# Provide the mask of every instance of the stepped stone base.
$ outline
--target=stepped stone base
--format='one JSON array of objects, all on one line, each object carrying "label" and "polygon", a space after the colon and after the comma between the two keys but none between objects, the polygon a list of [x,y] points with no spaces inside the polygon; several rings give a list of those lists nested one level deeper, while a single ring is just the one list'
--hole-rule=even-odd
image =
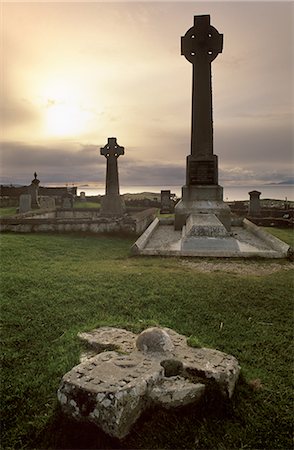
[{"label": "stepped stone base", "polygon": [[108,216],[121,216],[125,213],[126,209],[125,204],[123,199],[120,195],[114,194],[108,194],[104,196],[103,196],[101,200],[101,215]]},{"label": "stepped stone base", "polygon": [[181,251],[186,253],[189,252],[193,252],[196,250],[207,249],[223,251],[225,252],[238,250],[238,245],[236,241],[230,234],[225,227],[217,217],[215,214],[191,214],[186,221],[186,225],[182,228]]},{"label": "stepped stone base", "polygon": [[185,236],[188,237],[195,236],[200,237],[198,236],[215,237],[228,237],[229,233],[225,227],[217,217],[216,215],[212,214],[191,214],[188,218],[186,222],[185,231]]},{"label": "stepped stone base", "polygon": [[179,203],[175,207],[175,230],[181,230],[190,214],[215,214],[229,232],[231,228],[231,212],[229,206],[223,202],[223,188],[218,185],[199,185],[195,186],[182,186],[182,198]]}]

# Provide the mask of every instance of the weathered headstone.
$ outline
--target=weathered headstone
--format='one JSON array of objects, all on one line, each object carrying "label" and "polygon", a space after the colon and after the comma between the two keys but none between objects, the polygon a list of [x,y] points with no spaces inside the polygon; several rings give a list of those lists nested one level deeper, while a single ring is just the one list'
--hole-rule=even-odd
[{"label": "weathered headstone", "polygon": [[172,213],[173,211],[173,207],[171,197],[171,191],[169,190],[161,190],[161,206],[160,213],[165,214]]},{"label": "weathered headstone", "polygon": [[43,209],[54,209],[56,208],[55,199],[54,197],[46,196],[41,196],[43,195],[39,196],[39,200],[40,208]]},{"label": "weathered headstone", "polygon": [[34,209],[39,209],[40,207],[38,196],[38,193],[40,180],[37,179],[37,174],[35,171],[34,175],[34,179],[32,181],[30,186],[28,186],[28,193],[31,197],[31,208]]},{"label": "weathered headstone", "polygon": [[73,194],[68,191],[62,197],[62,208],[66,209],[73,208],[74,202],[74,198]]},{"label": "weathered headstone", "polygon": [[107,162],[106,175],[106,188],[105,195],[102,199],[101,206],[101,214],[105,215],[122,216],[125,210],[125,206],[123,200],[120,195],[119,190],[119,186],[118,165],[117,160],[120,155],[124,155],[124,147],[118,145],[116,137],[112,137],[108,139],[108,143],[100,150],[100,154],[106,157]]},{"label": "weathered headstone", "polygon": [[31,195],[27,194],[21,194],[19,198],[19,213],[25,213],[31,210]]},{"label": "weathered headstone", "polygon": [[198,403],[212,384],[216,397],[215,401],[231,398],[240,372],[238,361],[232,356],[213,349],[188,347],[185,337],[168,328],[153,327],[142,332],[139,336],[127,330],[107,327],[102,327],[91,332],[79,334],[80,338],[93,348],[97,354],[85,359],[80,364],[64,375],[58,391],[58,398],[63,411],[77,420],[93,422],[111,436],[122,438],[129,432],[131,427],[143,412],[152,405],[170,409]]},{"label": "weathered headstone", "polygon": [[253,217],[259,216],[261,211],[260,200],[260,198],[261,192],[257,191],[258,190],[253,190],[248,193],[250,197],[249,206],[249,215]]},{"label": "weathered headstone", "polygon": [[192,111],[191,144],[191,154],[187,156],[186,171],[186,183],[182,190],[182,199],[175,207],[175,229],[181,229],[185,223],[190,213],[201,213],[216,214],[220,221],[230,230],[230,209],[223,201],[223,189],[218,183],[218,166],[217,157],[213,152],[213,130],[212,105],[211,63],[223,49],[223,36],[210,23],[210,15],[194,16],[194,24],[181,39],[181,53],[193,66]]},{"label": "weathered headstone", "polygon": [[82,202],[86,202],[86,196],[84,191],[81,191],[80,194],[80,201]]}]

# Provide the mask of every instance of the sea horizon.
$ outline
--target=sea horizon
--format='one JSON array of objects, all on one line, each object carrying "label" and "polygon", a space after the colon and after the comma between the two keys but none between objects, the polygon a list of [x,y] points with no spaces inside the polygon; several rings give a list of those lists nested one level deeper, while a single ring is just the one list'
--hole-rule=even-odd
[{"label": "sea horizon", "polygon": [[[249,191],[256,190],[262,193],[259,198],[294,201],[294,184],[282,185],[268,185],[246,185],[242,186],[223,185],[223,197],[224,201],[242,201],[249,200]],[[176,185],[172,186],[164,185],[129,185],[129,186],[120,186],[120,194],[136,194],[145,192],[157,194],[162,190],[169,190],[179,198],[181,197],[182,186]],[[77,186],[77,194],[80,195],[80,192],[85,192],[85,196],[90,196],[105,195],[105,186],[89,186]]]},{"label": "sea horizon", "polygon": [[[237,201],[244,201],[249,200],[249,192],[255,190],[261,192],[260,199],[270,199],[294,201],[294,184],[264,184],[228,185],[224,184],[220,184],[223,188],[223,200],[228,202]],[[138,194],[146,192],[156,194],[160,194],[161,190],[170,190],[177,198],[181,198],[182,185],[169,185],[166,184],[162,185],[120,185],[120,194]],[[77,188],[77,195],[80,195],[80,192],[85,192],[85,195],[90,197],[101,195],[105,195],[105,185],[92,183],[81,184],[75,183],[41,183],[40,186],[45,187],[58,187]],[[14,183],[3,183],[3,186],[10,186],[20,187],[25,185]]]}]

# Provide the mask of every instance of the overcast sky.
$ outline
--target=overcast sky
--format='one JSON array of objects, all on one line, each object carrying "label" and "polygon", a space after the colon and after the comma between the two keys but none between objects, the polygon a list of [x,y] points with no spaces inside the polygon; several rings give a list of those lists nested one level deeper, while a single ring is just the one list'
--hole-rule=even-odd
[{"label": "overcast sky", "polygon": [[293,22],[294,6],[292,2],[147,2],[93,2],[89,3],[55,2],[1,2],[1,67],[1,182],[29,184],[35,170],[42,184],[87,183],[104,184],[106,160],[100,154],[100,148],[106,144],[108,137],[116,136],[119,144],[125,147],[125,155],[119,158],[120,182],[125,185],[182,185],[185,181],[185,160],[190,151],[191,96],[192,66],[180,53],[180,39],[193,24],[193,15],[210,14],[211,24],[224,34],[224,50],[212,63],[213,83],[214,151],[219,156],[220,184],[258,184],[283,181],[291,177],[293,172],[293,53]]}]

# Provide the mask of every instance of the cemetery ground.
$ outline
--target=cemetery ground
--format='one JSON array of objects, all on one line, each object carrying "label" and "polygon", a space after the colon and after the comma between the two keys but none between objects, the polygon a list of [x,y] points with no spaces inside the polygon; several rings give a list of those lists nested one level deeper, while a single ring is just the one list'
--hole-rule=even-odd
[{"label": "cemetery ground", "polygon": [[[128,252],[135,238],[120,237],[44,234],[7,234],[0,235],[2,263],[1,289],[2,295],[1,315],[3,324],[2,335],[2,448],[7,449],[27,448],[44,449],[104,448],[185,449],[211,448],[216,449],[242,448],[292,449],[292,343],[293,263],[286,260],[230,260],[130,257]],[[237,357],[243,371],[232,400],[222,405],[213,403],[208,397],[203,405],[174,412],[155,409],[148,411],[135,425],[129,435],[120,442],[108,437],[93,426],[77,424],[61,415],[56,394],[62,376],[78,363],[82,345],[77,338],[77,333],[105,325],[126,328],[137,333],[149,326],[167,326],[188,337],[190,345],[216,348]],[[276,234],[289,243],[293,243],[293,230],[274,230]]]}]

